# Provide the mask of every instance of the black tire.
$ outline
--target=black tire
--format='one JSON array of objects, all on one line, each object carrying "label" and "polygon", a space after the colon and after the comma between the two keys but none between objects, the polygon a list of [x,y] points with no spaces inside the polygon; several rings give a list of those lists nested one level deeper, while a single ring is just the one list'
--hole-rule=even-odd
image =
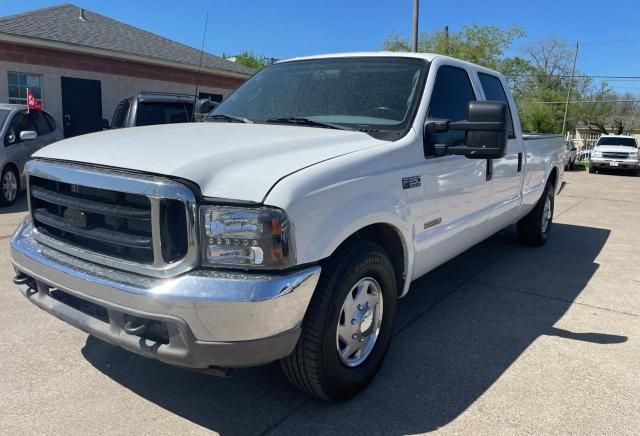
[{"label": "black tire", "polygon": [[589,166],[589,173],[591,174],[595,174],[596,172],[595,168],[593,166]]},{"label": "black tire", "polygon": [[[352,240],[324,264],[320,279],[305,316],[299,341],[291,355],[281,360],[282,369],[288,380],[300,390],[323,400],[338,401],[349,399],[364,389],[376,375],[383,362],[391,341],[396,312],[397,296],[397,288],[395,272],[386,251],[377,244],[361,240]],[[349,367],[339,357],[336,337],[343,304],[347,296],[357,282],[366,277],[374,278],[379,284],[381,289],[383,313],[378,337],[365,360],[357,366]]]},{"label": "black tire", "polygon": [[575,161],[576,160],[571,160],[569,164],[569,168],[567,169],[572,170],[574,169]]},{"label": "black tire", "polygon": [[[0,206],[8,206],[12,205],[15,201],[19,192],[20,188],[20,180],[16,170],[11,166],[5,166],[0,177]],[[9,190],[5,188],[5,180],[11,173],[15,184],[15,189]]]},{"label": "black tire", "polygon": [[[551,230],[553,220],[554,202],[554,185],[548,181],[541,197],[535,207],[523,218],[517,224],[517,228],[519,240],[523,243],[527,245],[539,246],[545,243]],[[545,217],[545,211],[548,199],[550,207],[550,214],[546,227],[543,223]]]}]

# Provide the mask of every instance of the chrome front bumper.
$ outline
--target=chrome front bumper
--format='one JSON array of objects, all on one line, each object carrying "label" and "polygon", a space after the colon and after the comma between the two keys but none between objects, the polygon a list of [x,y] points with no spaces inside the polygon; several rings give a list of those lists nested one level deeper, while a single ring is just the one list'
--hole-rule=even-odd
[{"label": "chrome front bumper", "polygon": [[[118,270],[79,259],[46,246],[34,239],[35,230],[28,217],[19,228],[11,241],[12,260],[22,292],[31,301],[42,309],[75,326],[101,339],[134,352],[180,366],[203,368],[211,366],[238,367],[261,365],[285,356],[291,352],[297,341],[302,321],[320,275],[320,267],[316,266],[281,275],[224,272],[205,269],[198,269],[173,278],[155,278]],[[168,332],[168,343],[161,343],[131,333],[131,328],[125,328],[125,322],[133,317],[162,324]],[[58,291],[102,309],[109,315],[106,322],[56,298]]]},{"label": "chrome front bumper", "polygon": [[[590,165],[594,167],[600,168],[623,169],[635,169],[640,168],[640,161],[631,159],[623,159],[601,158],[593,158],[593,156],[590,160]],[[613,161],[616,165],[610,165]]]}]

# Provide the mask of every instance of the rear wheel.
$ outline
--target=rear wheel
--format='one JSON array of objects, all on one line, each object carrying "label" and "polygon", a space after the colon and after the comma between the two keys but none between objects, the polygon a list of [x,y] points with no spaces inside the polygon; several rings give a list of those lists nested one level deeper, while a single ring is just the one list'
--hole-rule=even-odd
[{"label": "rear wheel", "polygon": [[17,196],[19,189],[19,185],[18,176],[16,170],[10,166],[6,166],[2,172],[1,179],[2,187],[2,191],[0,194],[0,205],[5,206],[13,204]]},{"label": "rear wheel", "polygon": [[372,381],[382,364],[390,343],[395,319],[397,293],[394,269],[385,250],[378,245],[367,241],[357,240],[349,243],[327,262],[306,314],[300,339],[292,354],[281,361],[283,372],[290,382],[303,391],[322,399],[335,401],[346,400],[361,391]]},{"label": "rear wheel", "polygon": [[518,234],[520,241],[528,245],[542,245],[546,240],[551,229],[553,219],[554,203],[554,186],[551,182],[547,182],[544,192],[533,210],[518,222],[517,226]]}]

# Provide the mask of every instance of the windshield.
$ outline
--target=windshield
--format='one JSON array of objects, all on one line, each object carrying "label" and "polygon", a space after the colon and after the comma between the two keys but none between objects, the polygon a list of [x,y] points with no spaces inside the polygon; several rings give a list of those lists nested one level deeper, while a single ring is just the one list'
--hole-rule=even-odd
[{"label": "windshield", "polygon": [[0,109],[0,129],[1,129],[6,119],[10,112],[9,110]]},{"label": "windshield", "polygon": [[[286,119],[298,118],[360,130],[399,133],[404,134],[413,120],[426,75],[427,63],[420,59],[385,57],[370,58],[342,58],[309,60],[280,63],[269,67],[256,74],[216,108],[210,115],[226,115],[258,122],[281,122]],[[309,127],[320,127],[309,122]],[[214,121],[224,120],[220,117]]]},{"label": "windshield", "polygon": [[601,137],[596,145],[598,146],[605,145],[613,146],[636,147],[637,149],[637,145],[635,139],[631,137]]},{"label": "windshield", "polygon": [[193,106],[194,105],[190,103],[154,102],[140,102],[137,109],[136,126],[144,126],[161,124],[182,123],[186,123],[191,121]]}]

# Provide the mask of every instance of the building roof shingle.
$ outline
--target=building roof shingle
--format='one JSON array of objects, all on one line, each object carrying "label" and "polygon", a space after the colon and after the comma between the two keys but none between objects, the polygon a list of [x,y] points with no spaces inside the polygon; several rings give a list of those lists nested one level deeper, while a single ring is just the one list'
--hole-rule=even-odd
[{"label": "building roof shingle", "polygon": [[[0,18],[0,33],[14,36],[32,38],[59,43],[69,44],[87,48],[98,49],[197,67],[200,62],[201,51],[191,47],[85,9],[84,14],[85,20],[81,19],[81,8],[71,4],[64,4]],[[213,69],[248,75],[254,74],[254,70],[205,52],[203,56],[202,65],[204,69]]]}]

